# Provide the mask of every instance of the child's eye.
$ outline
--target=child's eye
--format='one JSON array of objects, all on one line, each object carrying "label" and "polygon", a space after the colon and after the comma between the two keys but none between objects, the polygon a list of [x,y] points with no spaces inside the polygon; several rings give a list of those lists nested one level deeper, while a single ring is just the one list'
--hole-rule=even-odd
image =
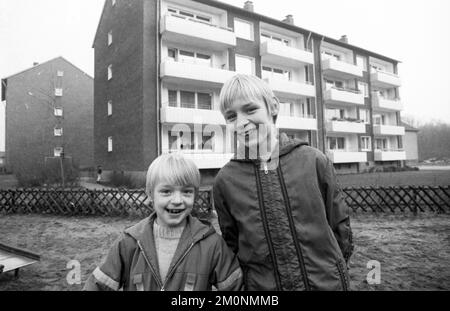
[{"label": "child's eye", "polygon": [[256,107],[252,107],[250,108],[249,108],[245,111],[249,114],[255,113],[258,109],[257,107]]},{"label": "child's eye", "polygon": [[194,190],[192,189],[186,189],[185,188],[184,193],[189,195],[194,194]]},{"label": "child's eye", "polygon": [[227,122],[233,122],[236,118],[236,114],[227,114],[225,118]]},{"label": "child's eye", "polygon": [[161,188],[160,193],[164,195],[169,195],[171,192],[171,190],[167,189],[162,189]]}]

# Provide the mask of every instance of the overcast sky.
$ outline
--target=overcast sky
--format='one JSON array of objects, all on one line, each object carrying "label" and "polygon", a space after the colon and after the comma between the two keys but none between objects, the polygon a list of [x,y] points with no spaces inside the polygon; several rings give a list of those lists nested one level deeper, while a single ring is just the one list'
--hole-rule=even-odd
[{"label": "overcast sky", "polygon": [[[350,43],[402,61],[399,71],[403,83],[400,93],[404,106],[403,114],[413,115],[422,122],[437,119],[450,123],[450,1],[446,0],[319,0],[309,1],[277,0],[253,0],[256,12],[281,20],[286,14],[293,14],[296,25],[321,34],[338,39],[341,35],[346,34]],[[32,66],[33,62],[43,62],[58,56],[63,56],[89,74],[94,75],[94,57],[92,44],[103,6],[104,0],[0,0],[0,77],[3,78]],[[224,2],[241,7],[245,0],[221,0]]]}]

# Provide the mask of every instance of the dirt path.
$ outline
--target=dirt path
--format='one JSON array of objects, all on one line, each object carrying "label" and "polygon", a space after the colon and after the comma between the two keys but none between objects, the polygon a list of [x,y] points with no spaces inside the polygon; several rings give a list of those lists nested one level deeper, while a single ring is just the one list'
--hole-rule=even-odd
[{"label": "dirt path", "polygon": [[[357,290],[450,290],[450,215],[421,215],[417,217],[398,215],[357,215],[352,218],[352,225],[356,249],[351,261],[351,269],[352,289]],[[40,254],[42,258],[40,262],[22,270],[19,279],[13,279],[12,274],[4,274],[0,276],[0,291],[7,290],[80,290],[82,285],[69,285],[65,279],[69,271],[66,266],[70,260],[78,260],[81,264],[82,282],[86,281],[87,277],[101,260],[121,230],[137,222],[138,219],[77,217],[64,217],[29,215],[14,215],[10,216],[0,215],[0,240],[11,245],[29,249]],[[366,266],[369,260],[378,260],[381,265],[381,285],[367,285],[366,277],[369,270]]]}]

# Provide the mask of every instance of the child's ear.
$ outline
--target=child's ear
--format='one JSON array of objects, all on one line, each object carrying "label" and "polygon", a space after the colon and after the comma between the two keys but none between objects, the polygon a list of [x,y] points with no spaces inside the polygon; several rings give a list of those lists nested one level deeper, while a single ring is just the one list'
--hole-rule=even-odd
[{"label": "child's ear", "polygon": [[273,97],[273,101],[272,105],[271,114],[273,117],[278,115],[280,107],[279,99],[277,97]]}]

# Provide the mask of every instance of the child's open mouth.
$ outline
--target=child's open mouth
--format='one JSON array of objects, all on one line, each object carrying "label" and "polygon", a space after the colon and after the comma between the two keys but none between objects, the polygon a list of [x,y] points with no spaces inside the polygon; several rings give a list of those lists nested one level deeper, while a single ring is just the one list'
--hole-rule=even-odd
[{"label": "child's open mouth", "polygon": [[167,208],[165,209],[168,213],[173,214],[180,214],[186,210],[184,209],[169,209]]}]

